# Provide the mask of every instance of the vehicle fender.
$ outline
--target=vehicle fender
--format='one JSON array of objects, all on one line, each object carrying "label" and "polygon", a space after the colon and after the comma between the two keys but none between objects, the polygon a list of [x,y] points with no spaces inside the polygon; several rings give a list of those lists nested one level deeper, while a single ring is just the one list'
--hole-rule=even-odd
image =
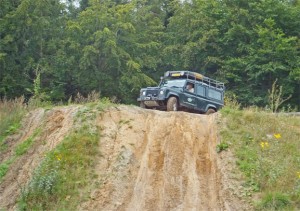
[{"label": "vehicle fender", "polygon": [[216,111],[217,111],[217,107],[216,106],[212,104],[208,104],[206,107],[205,112],[210,108],[212,108]]},{"label": "vehicle fender", "polygon": [[167,99],[172,96],[174,96],[178,98],[179,98],[179,97],[178,93],[173,92],[169,92],[166,97],[166,99]]}]

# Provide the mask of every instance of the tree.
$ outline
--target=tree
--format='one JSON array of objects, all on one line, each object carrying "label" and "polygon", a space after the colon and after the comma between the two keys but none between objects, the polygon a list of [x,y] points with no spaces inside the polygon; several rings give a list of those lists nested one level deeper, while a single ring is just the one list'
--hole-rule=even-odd
[{"label": "tree", "polygon": [[61,30],[61,18],[63,7],[59,0],[40,0],[36,1],[30,0],[24,0],[15,5],[2,17],[0,24],[0,32],[1,36],[0,47],[0,67],[2,71],[0,85],[0,96],[15,97],[23,94],[28,95],[31,93],[26,90],[32,90],[33,86],[33,80],[36,76],[34,71],[38,65],[42,69],[41,75],[45,72],[49,72],[51,68],[51,57],[57,48],[57,42],[60,36]]},{"label": "tree", "polygon": [[69,23],[69,31],[74,35],[79,33],[83,36],[76,36],[72,37],[73,42],[79,43],[80,58],[76,59],[79,63],[76,73],[77,82],[80,86],[80,91],[86,94],[93,90],[99,91],[105,96],[115,96],[124,101],[130,101],[131,98],[138,93],[140,86],[154,82],[142,72],[138,60],[135,56],[135,52],[139,44],[135,38],[136,34],[136,30],[133,23],[134,3],[115,4],[112,0],[100,4],[96,1],[92,1],[90,6],[86,10],[81,12],[78,19]]}]

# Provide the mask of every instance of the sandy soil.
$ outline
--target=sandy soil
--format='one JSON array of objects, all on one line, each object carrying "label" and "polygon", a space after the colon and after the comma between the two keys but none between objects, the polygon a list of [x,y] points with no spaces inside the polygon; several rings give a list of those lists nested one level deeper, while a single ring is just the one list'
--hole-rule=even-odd
[{"label": "sandy soil", "polygon": [[[95,189],[91,192],[90,200],[80,206],[79,210],[244,210],[249,209],[248,205],[238,197],[241,193],[238,189],[239,183],[232,180],[226,170],[233,163],[228,162],[232,156],[225,154],[221,156],[215,152],[218,142],[216,124],[218,114],[209,116],[179,112],[166,112],[145,110],[134,107],[121,106],[107,112],[99,119],[98,124],[103,128],[100,149],[104,158],[99,161],[96,171],[99,175],[99,179],[95,183]],[[227,162],[227,166],[222,165]]]},{"label": "sandy soil", "polygon": [[[252,208],[241,199],[242,191],[240,187],[240,178],[234,173],[235,169],[234,159],[230,152],[217,154],[215,146],[219,143],[217,129],[218,114],[208,116],[183,112],[166,112],[151,110],[147,110],[132,106],[120,106],[110,109],[98,117],[97,123],[101,131],[100,147],[101,157],[98,161],[95,171],[99,177],[93,181],[93,188],[90,193],[89,200],[79,205],[78,210],[189,210],[248,210]],[[7,142],[11,150],[7,153],[0,156],[1,163],[14,152],[14,147],[31,136],[36,129],[42,125],[43,129],[32,148],[12,165],[8,173],[0,184],[0,209],[16,210],[16,200],[20,192],[20,187],[25,185],[29,180],[33,170],[42,159],[45,152],[55,148],[74,126],[74,119],[78,106],[57,108],[49,111],[37,110],[28,115],[24,122],[22,133],[8,139]]]}]

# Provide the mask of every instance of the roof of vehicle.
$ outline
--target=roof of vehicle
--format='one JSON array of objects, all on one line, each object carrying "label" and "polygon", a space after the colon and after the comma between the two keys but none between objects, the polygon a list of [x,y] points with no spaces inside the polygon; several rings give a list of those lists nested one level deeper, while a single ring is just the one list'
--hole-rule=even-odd
[{"label": "roof of vehicle", "polygon": [[210,87],[221,89],[225,89],[224,83],[210,78],[203,75],[199,73],[190,71],[168,71],[164,73],[164,78],[182,78],[189,79],[201,82],[204,84],[208,85]]}]

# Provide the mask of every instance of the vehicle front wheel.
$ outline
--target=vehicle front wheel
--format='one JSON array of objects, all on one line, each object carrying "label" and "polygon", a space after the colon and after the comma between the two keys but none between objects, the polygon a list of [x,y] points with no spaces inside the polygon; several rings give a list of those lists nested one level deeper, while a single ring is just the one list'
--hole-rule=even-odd
[{"label": "vehicle front wheel", "polygon": [[147,108],[144,102],[142,100],[140,103],[140,107],[146,109],[147,109]]},{"label": "vehicle front wheel", "polygon": [[170,97],[167,102],[167,111],[178,111],[178,101],[176,97]]},{"label": "vehicle front wheel", "polygon": [[214,109],[210,108],[209,108],[205,114],[208,115],[212,114],[216,112]]}]

